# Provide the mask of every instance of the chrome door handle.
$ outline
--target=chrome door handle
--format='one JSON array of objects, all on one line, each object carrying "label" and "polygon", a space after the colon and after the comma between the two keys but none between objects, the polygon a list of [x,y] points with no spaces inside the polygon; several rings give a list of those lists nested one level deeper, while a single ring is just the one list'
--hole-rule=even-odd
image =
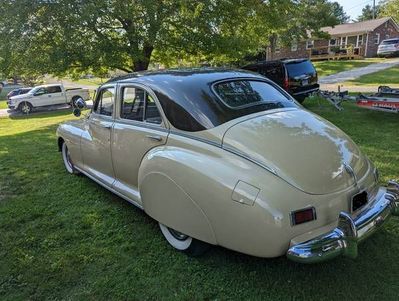
[{"label": "chrome door handle", "polygon": [[107,129],[111,129],[112,127],[112,125],[100,125],[104,128]]},{"label": "chrome door handle", "polygon": [[162,141],[162,137],[161,136],[153,135],[146,135],[146,137],[152,140],[158,141],[158,142]]}]

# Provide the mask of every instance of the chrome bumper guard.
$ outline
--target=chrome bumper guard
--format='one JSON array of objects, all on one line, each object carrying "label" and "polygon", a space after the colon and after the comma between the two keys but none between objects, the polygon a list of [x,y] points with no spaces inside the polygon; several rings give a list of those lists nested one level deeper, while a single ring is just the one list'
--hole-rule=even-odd
[{"label": "chrome bumper guard", "polygon": [[339,213],[338,225],[334,230],[302,243],[290,247],[287,253],[287,257],[291,260],[301,263],[317,263],[331,259],[341,255],[352,258],[356,258],[358,253],[358,244],[373,233],[392,215],[399,216],[399,183],[394,181],[390,181],[384,193],[380,198],[375,200],[363,211],[357,216],[353,218],[348,214],[344,212]]}]

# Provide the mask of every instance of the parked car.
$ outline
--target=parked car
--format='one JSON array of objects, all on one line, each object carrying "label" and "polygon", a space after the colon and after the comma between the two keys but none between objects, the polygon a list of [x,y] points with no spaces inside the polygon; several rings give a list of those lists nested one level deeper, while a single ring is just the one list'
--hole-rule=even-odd
[{"label": "parked car", "polygon": [[282,59],[284,60],[265,61],[247,65],[241,68],[243,69],[253,71],[262,74],[282,87],[298,101],[301,102],[312,93],[319,90],[318,78],[316,70],[309,59]]},{"label": "parked car", "polygon": [[393,38],[391,39],[383,40],[379,46],[378,45],[377,55],[380,56],[385,56],[383,57],[399,55],[399,38]]},{"label": "parked car", "polygon": [[63,85],[59,84],[53,84],[49,85],[43,85],[32,88],[28,93],[20,95],[10,97],[7,103],[10,109],[16,109],[26,114],[30,113],[34,108],[62,104],[69,104],[73,105],[80,98],[86,101],[90,98],[88,89],[77,88],[69,89],[65,89]]},{"label": "parked car", "polygon": [[165,238],[175,249],[196,255],[200,254],[210,245],[219,245],[239,252],[262,257],[274,257],[287,254],[288,258],[301,262],[318,262],[342,255],[356,258],[358,244],[382,225],[392,214],[398,215],[399,183],[391,182],[387,188],[379,187],[377,169],[346,134],[327,121],[299,106],[289,94],[272,81],[254,73],[241,70],[205,69],[189,69],[138,73],[110,80],[99,88],[91,113],[85,118],[63,123],[57,128],[58,144],[66,170],[72,174],[82,173],[143,210],[158,222]]},{"label": "parked car", "polygon": [[33,87],[27,87],[25,88],[26,87],[22,88],[15,89],[11,91],[7,94],[7,98],[9,101],[11,97],[14,96],[25,94],[29,92],[32,88]]}]

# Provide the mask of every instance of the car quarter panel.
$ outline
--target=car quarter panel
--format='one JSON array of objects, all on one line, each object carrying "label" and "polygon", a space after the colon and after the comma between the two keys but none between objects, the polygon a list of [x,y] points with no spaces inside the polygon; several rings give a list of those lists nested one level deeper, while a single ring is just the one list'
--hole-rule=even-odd
[{"label": "car quarter panel", "polygon": [[[329,195],[317,196],[304,193],[263,168],[241,157],[213,145],[171,133],[166,146],[158,147],[150,151],[144,158],[139,173],[139,186],[144,210],[151,216],[162,223],[195,238],[248,254],[263,257],[273,257],[285,254],[289,246],[291,239],[309,231],[337,222],[339,212],[349,210],[350,198],[356,191],[356,187],[351,187],[346,191]],[[233,192],[239,180],[260,190],[253,205],[233,201]],[[292,227],[290,219],[290,212],[314,205],[317,212],[317,220]]]},{"label": "car quarter panel", "polygon": [[81,151],[81,136],[85,133],[83,122],[84,124],[84,120],[78,120],[74,121],[70,121],[62,124],[58,127],[57,132],[57,137],[65,142],[67,146],[70,153],[71,158],[74,165],[79,168],[83,168],[83,159]]}]

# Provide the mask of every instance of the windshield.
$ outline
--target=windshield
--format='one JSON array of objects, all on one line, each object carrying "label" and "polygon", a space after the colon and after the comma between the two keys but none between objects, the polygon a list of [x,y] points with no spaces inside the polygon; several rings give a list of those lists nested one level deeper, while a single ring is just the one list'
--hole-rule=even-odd
[{"label": "windshield", "polygon": [[306,60],[305,61],[293,62],[288,63],[285,65],[287,69],[288,73],[290,77],[295,77],[300,76],[306,74],[313,74],[316,72],[315,69],[310,61]]},{"label": "windshield", "polygon": [[386,40],[382,42],[382,45],[390,45],[397,44],[399,43],[399,39],[395,39],[397,40]]},{"label": "windshield", "polygon": [[270,84],[262,81],[246,80],[235,80],[233,81],[223,82],[214,85],[214,89],[224,104],[231,108],[236,109],[247,108],[253,106],[260,106],[264,110],[294,106],[292,102],[284,95]]}]

